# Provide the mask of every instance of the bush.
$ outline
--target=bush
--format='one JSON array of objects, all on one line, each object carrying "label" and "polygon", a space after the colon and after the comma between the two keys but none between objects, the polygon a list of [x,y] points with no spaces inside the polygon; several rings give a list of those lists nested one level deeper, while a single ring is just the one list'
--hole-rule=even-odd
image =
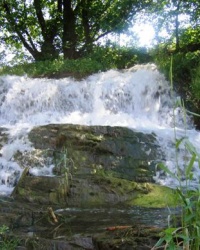
[{"label": "bush", "polygon": [[104,70],[111,69],[111,68],[122,69],[131,67],[135,65],[135,64],[144,63],[150,62],[152,59],[149,54],[145,48],[135,49],[137,48],[124,47],[120,47],[113,45],[114,46],[110,46],[104,47],[96,46],[91,54],[87,55],[89,57],[96,61],[100,62],[102,65]]},{"label": "bush", "polygon": [[[200,63],[199,65],[200,50],[184,52],[178,51],[179,52],[171,51],[170,50],[166,43],[165,45],[162,44],[152,51],[151,52],[153,58],[158,67],[164,74],[169,81],[170,77],[169,73],[170,71],[171,57],[173,60],[173,70],[172,75],[173,73],[174,88],[181,96],[185,101],[186,108],[195,113],[199,113],[200,105]],[[195,116],[194,119],[195,124],[198,129],[200,129],[200,117]]]},{"label": "bush", "polygon": [[[167,250],[177,250],[181,249],[192,250],[200,250],[200,180],[197,187],[191,186],[194,176],[194,170],[198,165],[198,169],[200,169],[200,154],[187,137],[187,131],[185,131],[185,136],[181,138],[176,138],[176,127],[174,127],[175,145],[176,160],[173,165],[177,167],[175,173],[162,163],[159,164],[159,167],[168,175],[178,182],[179,184],[175,191],[181,207],[180,216],[179,221],[180,219],[179,225],[176,224],[172,225],[169,222],[168,228],[163,231],[159,240],[153,248],[153,250],[163,248]],[[180,145],[184,143],[184,165],[181,169],[179,164],[180,164],[178,155],[180,151]],[[172,73],[173,65],[171,60],[170,68],[170,72],[171,87],[173,92],[173,84]],[[183,116],[185,116],[186,111],[184,105],[180,106],[183,110]],[[174,118],[175,120],[175,113],[173,113]],[[185,124],[185,128],[188,126]]]},{"label": "bush", "polygon": [[192,88],[192,93],[194,96],[196,101],[199,101],[200,99],[200,63],[199,66],[197,68],[193,70],[192,79],[191,90]]},{"label": "bush", "polygon": [[46,61],[31,63],[24,63],[12,66],[3,66],[0,70],[0,74],[3,75],[7,74],[14,75],[27,75],[31,77],[59,77],[72,76],[76,78],[81,78],[100,71],[105,71],[111,69],[121,69],[130,67],[138,63],[142,63],[149,62],[151,59],[146,50],[144,49],[136,49],[123,47],[109,46],[102,47],[97,45],[90,54],[85,54],[82,58],[71,60],[66,60],[60,59],[52,61]]}]

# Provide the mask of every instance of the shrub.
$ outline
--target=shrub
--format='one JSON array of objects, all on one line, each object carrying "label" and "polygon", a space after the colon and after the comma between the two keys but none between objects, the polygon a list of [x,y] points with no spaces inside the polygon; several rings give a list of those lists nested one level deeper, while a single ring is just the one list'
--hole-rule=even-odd
[{"label": "shrub", "polygon": [[27,75],[31,77],[58,77],[73,76],[77,78],[84,77],[97,72],[101,71],[105,71],[111,69],[121,69],[130,67],[138,63],[142,63],[149,62],[151,59],[146,50],[144,49],[137,49],[124,47],[110,46],[96,46],[90,54],[84,54],[82,58],[71,60],[64,60],[61,58],[57,60],[51,61],[46,61],[30,63],[22,63],[17,65],[11,66],[3,66],[0,70],[0,74],[3,75],[9,74],[12,75]]},{"label": "shrub", "polygon": [[[177,155],[176,160],[174,163],[177,169],[176,173],[171,172],[163,163],[159,164],[160,168],[168,175],[178,181],[179,185],[175,191],[178,199],[179,199],[182,210],[180,220],[180,225],[169,225],[169,227],[163,231],[160,239],[152,250],[159,249],[163,246],[167,250],[176,250],[180,249],[191,250],[200,250],[200,182],[197,188],[192,187],[191,182],[193,179],[193,170],[198,164],[198,168],[200,168],[200,155],[195,148],[187,138],[186,136],[181,138],[176,138],[176,128],[174,124],[175,146],[175,151]],[[178,156],[180,145],[184,143],[185,152],[185,156],[184,169],[180,169],[178,160]],[[172,73],[170,78],[172,90],[173,92],[173,82]],[[172,59],[170,62],[170,72],[172,72],[172,65]],[[184,117],[186,112],[184,106],[182,106]],[[181,184],[184,178],[185,185]],[[173,111],[173,115],[175,119],[175,114]]]}]

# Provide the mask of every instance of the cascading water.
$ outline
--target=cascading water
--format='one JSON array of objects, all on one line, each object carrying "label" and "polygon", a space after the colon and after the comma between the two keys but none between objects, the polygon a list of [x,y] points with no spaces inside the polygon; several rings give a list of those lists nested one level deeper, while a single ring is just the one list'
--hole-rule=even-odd
[{"label": "cascading water", "polygon": [[[154,132],[157,136],[159,142],[166,157],[166,164],[172,172],[176,172],[174,137],[174,124],[176,127],[176,137],[180,138],[187,135],[193,143],[195,147],[199,150],[198,145],[200,141],[200,133],[194,129],[188,117],[187,126],[187,131],[185,128],[185,116],[183,111],[179,108],[174,109],[174,104],[178,97],[172,97],[172,95],[169,84],[158,71],[155,65],[150,64],[146,65],[139,65],[124,71],[111,70],[107,72],[95,74],[81,81],[76,81],[70,78],[60,79],[31,79],[26,77],[8,76],[0,77],[0,115],[1,137],[4,133],[8,134],[8,142],[1,148],[0,165],[0,194],[9,194],[13,188],[21,173],[21,169],[13,159],[13,155],[17,152],[25,153],[33,150],[27,138],[27,134],[34,126],[52,123],[66,123],[86,125],[98,125],[125,126],[143,132]],[[163,174],[162,171],[158,171],[155,180],[162,184],[172,186],[177,184],[170,177]],[[197,164],[194,168],[195,176],[193,183],[194,185],[198,183],[200,174]],[[182,168],[185,166],[180,158]]]}]

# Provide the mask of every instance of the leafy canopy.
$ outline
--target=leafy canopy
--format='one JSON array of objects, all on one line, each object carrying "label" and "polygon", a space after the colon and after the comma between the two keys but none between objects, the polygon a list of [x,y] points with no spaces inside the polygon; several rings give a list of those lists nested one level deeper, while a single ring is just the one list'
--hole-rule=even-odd
[{"label": "leafy canopy", "polygon": [[118,33],[127,28],[135,14],[147,7],[151,4],[152,0],[146,0],[144,1],[136,0],[64,0],[1,0],[0,7],[1,16],[0,17],[0,25],[1,29],[0,38],[0,42],[8,46],[12,46],[18,49],[25,48],[32,56],[37,61],[58,58],[59,54],[63,54],[65,59],[75,59],[92,50],[93,45],[101,38],[111,33]]}]

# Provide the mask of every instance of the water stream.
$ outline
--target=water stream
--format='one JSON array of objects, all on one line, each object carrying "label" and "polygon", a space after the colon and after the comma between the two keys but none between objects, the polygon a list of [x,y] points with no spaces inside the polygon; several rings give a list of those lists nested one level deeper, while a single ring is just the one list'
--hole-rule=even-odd
[{"label": "water stream", "polygon": [[[8,134],[8,142],[2,148],[0,154],[0,194],[10,194],[20,175],[22,170],[13,159],[13,155],[18,151],[22,152],[27,152],[33,149],[27,137],[28,132],[35,126],[53,123],[61,124],[66,123],[86,125],[99,125],[124,126],[138,131],[155,133],[165,154],[165,163],[174,174],[177,170],[175,162],[176,157],[175,150],[175,135],[174,124],[176,128],[176,137],[181,138],[187,136],[196,148],[198,153],[200,150],[200,133],[196,131],[189,117],[187,117],[181,107],[174,108],[174,106],[180,98],[171,92],[170,85],[152,63],[147,65],[137,65],[131,69],[122,71],[112,70],[106,72],[95,74],[85,79],[77,81],[71,78],[57,79],[31,79],[25,76],[21,77],[15,76],[6,76],[0,77],[0,115],[1,137],[4,133]],[[171,177],[166,175],[162,171],[158,171],[155,177],[156,181],[164,185],[173,186],[178,185]],[[182,149],[179,153],[179,158],[180,169],[184,172],[185,163],[182,159],[186,159],[184,145],[180,144]],[[192,182],[193,186],[198,185],[200,174],[198,162],[195,162],[194,170],[194,178]]]},{"label": "water stream", "polygon": [[168,215],[176,215],[180,214],[180,210],[174,208],[169,210],[168,208],[162,209],[164,208],[149,208],[135,207],[131,207],[131,209],[122,209],[124,208],[119,209],[115,208],[83,209],[74,208],[60,209],[54,212],[57,214],[60,214],[68,218],[68,222],[72,230],[73,230],[77,233],[85,232],[86,233],[101,232],[109,226],[110,227],[118,225],[141,225],[145,226],[166,227],[172,222],[172,218]]}]

